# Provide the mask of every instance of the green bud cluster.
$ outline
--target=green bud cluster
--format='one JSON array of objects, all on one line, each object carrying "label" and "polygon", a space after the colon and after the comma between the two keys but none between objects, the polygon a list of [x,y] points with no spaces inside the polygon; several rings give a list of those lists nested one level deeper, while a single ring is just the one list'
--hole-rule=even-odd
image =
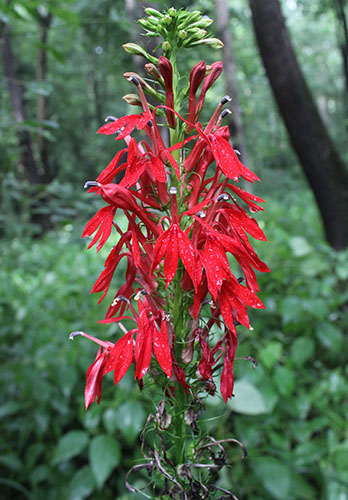
[{"label": "green bud cluster", "polygon": [[[219,40],[210,36],[206,29],[212,24],[213,20],[206,16],[202,16],[199,11],[190,11],[182,9],[178,10],[172,7],[164,13],[152,8],[146,8],[145,11],[146,16],[138,21],[145,31],[145,35],[149,37],[157,37],[163,39],[162,45],[163,53],[167,57],[171,54],[175,53],[181,47],[187,48],[203,44],[208,45],[213,48],[219,48],[223,47],[223,43]],[[133,48],[135,44],[126,44],[125,48],[128,52],[143,55],[147,59],[152,62],[149,58],[145,50],[137,46],[137,49]],[[130,52],[129,45],[133,46]]]}]

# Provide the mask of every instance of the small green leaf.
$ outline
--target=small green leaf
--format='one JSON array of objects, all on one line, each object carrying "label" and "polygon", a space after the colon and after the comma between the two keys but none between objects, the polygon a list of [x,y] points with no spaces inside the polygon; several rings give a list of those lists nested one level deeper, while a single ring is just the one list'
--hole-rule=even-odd
[{"label": "small green leaf", "polygon": [[295,236],[290,238],[289,243],[293,253],[295,257],[301,257],[307,255],[313,251],[313,248],[304,237],[299,236]]},{"label": "small green leaf", "polygon": [[86,433],[82,431],[71,431],[63,436],[58,443],[58,445],[56,446],[52,460],[53,466],[61,462],[68,460],[82,452],[86,446],[88,442],[88,437]]},{"label": "small green leaf", "polygon": [[142,405],[138,402],[127,402],[122,405],[117,411],[117,421],[119,429],[127,439],[128,441],[133,442],[136,438],[141,430],[145,420],[145,413]]},{"label": "small green leaf", "polygon": [[272,457],[261,457],[250,460],[250,464],[255,473],[261,481],[265,489],[277,500],[287,500],[289,497],[291,482],[291,470],[287,465]]},{"label": "small green leaf", "polygon": [[245,379],[241,379],[236,382],[234,386],[234,393],[235,397],[227,403],[230,408],[235,412],[247,415],[256,415],[261,414],[268,413],[268,409],[264,399],[260,391],[248,381]]},{"label": "small green leaf", "polygon": [[274,372],[274,381],[277,386],[280,393],[285,396],[289,395],[294,391],[295,387],[295,377],[293,371],[292,371],[286,367],[282,366],[277,366]]},{"label": "small green leaf", "polygon": [[68,493],[67,497],[70,500],[82,500],[90,495],[94,490],[96,485],[94,477],[92,472],[90,466],[86,465],[75,473],[70,482],[68,488]]},{"label": "small green leaf", "polygon": [[322,345],[333,353],[337,353],[340,352],[343,346],[343,335],[341,331],[337,327],[330,323],[326,322],[323,322],[318,325],[316,332],[317,336],[319,340]]},{"label": "small green leaf", "polygon": [[90,442],[89,451],[89,458],[92,470],[97,483],[98,487],[101,488],[112,471],[119,464],[121,455],[119,443],[109,434],[104,434],[97,436]]},{"label": "small green leaf", "polygon": [[313,340],[309,338],[304,337],[300,337],[293,342],[290,351],[290,355],[292,359],[295,364],[300,366],[304,364],[313,355],[315,346]]},{"label": "small green leaf", "polygon": [[263,365],[268,369],[272,368],[272,367],[280,358],[282,354],[282,344],[279,342],[275,341],[271,341],[261,350],[260,355],[260,360]]}]

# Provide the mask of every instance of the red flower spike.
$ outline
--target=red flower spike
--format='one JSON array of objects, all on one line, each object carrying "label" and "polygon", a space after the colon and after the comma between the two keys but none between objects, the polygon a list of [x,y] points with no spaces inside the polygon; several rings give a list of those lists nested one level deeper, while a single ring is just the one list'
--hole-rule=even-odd
[{"label": "red flower spike", "polygon": [[[233,364],[237,345],[235,325],[242,324],[249,329],[248,308],[264,308],[257,295],[258,287],[254,269],[264,272],[270,270],[258,257],[249,240],[250,236],[262,241],[267,239],[258,224],[234,199],[234,194],[246,203],[252,213],[263,209],[257,205],[263,200],[235,186],[229,179],[236,181],[241,177],[252,183],[259,178],[242,164],[229,142],[230,136],[228,126],[221,127],[223,106],[231,99],[227,96],[221,99],[204,130],[198,120],[208,90],[222,72],[222,62],[213,63],[208,76],[204,61],[197,63],[190,72],[187,121],[173,107],[184,104],[175,101],[188,92],[178,81],[178,89],[173,89],[173,81],[177,79],[170,60],[160,56],[158,66],[162,88],[166,88],[166,104],[155,107],[151,112],[141,85],[141,79],[132,74],[129,79],[137,87],[144,112],[122,117],[104,125],[98,132],[107,135],[115,134],[117,140],[125,139],[126,148],[119,151],[95,181],[86,182],[86,187],[103,198],[106,203],[86,225],[83,235],[92,237],[89,248],[95,244],[99,252],[111,235],[113,225],[118,234],[116,244],[107,257],[104,268],[91,292],[102,292],[101,301],[107,293],[120,260],[125,257],[127,261],[125,281],[116,293],[102,323],[118,323],[125,334],[114,344],[77,332],[100,344],[97,357],[86,373],[85,408],[97,399],[100,403],[103,375],[113,370],[115,385],[122,379],[133,362],[135,366],[135,376],[140,387],[154,357],[166,376],[175,380],[169,388],[174,394],[176,383],[180,383],[188,395],[192,380],[192,395],[202,390],[212,391],[214,366],[223,361],[221,376],[221,393],[225,403],[233,394]],[[156,121],[158,109],[167,116],[168,127],[176,127],[177,144],[165,144]],[[174,277],[178,278],[180,273],[180,291],[175,284],[175,293],[184,294],[188,311],[175,311],[172,318],[166,318],[164,311],[172,309]],[[229,259],[233,257],[244,274],[246,286],[241,284],[232,273]],[[127,230],[119,228],[115,215],[121,209],[129,222]],[[178,313],[186,320],[182,332],[175,332]],[[128,332],[120,321],[131,319],[137,324]],[[136,130],[143,131],[146,140],[139,141],[130,135]],[[180,339],[184,334],[187,342],[178,351],[174,333]],[[119,184],[112,183],[119,172],[125,174]],[[198,134],[185,138],[185,134],[194,128]],[[181,352],[180,367],[175,358],[175,351]],[[157,90],[153,89],[152,96],[163,102]],[[215,162],[213,177],[208,178],[207,173]],[[225,329],[217,339],[215,328]],[[122,157],[126,152],[128,161],[122,163]],[[192,316],[186,323],[187,313]],[[198,349],[198,357],[193,352]]]}]

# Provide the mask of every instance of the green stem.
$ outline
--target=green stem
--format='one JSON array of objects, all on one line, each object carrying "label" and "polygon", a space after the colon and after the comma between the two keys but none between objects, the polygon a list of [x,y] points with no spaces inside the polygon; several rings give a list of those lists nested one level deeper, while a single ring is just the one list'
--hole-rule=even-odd
[{"label": "green stem", "polygon": [[184,413],[185,411],[185,393],[183,387],[177,382],[175,389],[174,417],[175,439],[175,451],[176,465],[179,465],[185,462],[185,448],[186,442]]}]

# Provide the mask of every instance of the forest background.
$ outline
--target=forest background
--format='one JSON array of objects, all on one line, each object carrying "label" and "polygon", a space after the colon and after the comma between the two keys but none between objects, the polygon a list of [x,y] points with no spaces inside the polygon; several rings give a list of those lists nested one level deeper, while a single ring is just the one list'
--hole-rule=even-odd
[{"label": "forest background", "polygon": [[[0,78],[0,186],[1,322],[0,487],[2,499],[67,500],[97,499],[104,500],[142,498],[125,492],[123,482],[126,472],[138,458],[137,435],[154,404],[150,385],[141,393],[128,375],[115,391],[112,383],[104,384],[103,401],[85,412],[83,402],[84,376],[96,350],[87,343],[67,342],[71,330],[83,330],[107,339],[116,333],[116,328],[97,324],[105,309],[89,291],[101,270],[102,262],[80,237],[84,225],[98,207],[82,190],[84,182],[94,178],[115,154],[116,143],[95,134],[108,114],[121,115],[135,111],[120,98],[133,90],[122,76],[125,71],[141,71],[142,62],[123,51],[122,44],[136,39],[141,30],[134,20],[142,15],[144,3],[127,0],[7,0],[0,5],[0,28],[2,59]],[[261,257],[267,262],[273,273],[259,277],[261,296],[267,310],[251,313],[254,332],[240,331],[238,355],[255,357],[260,363],[255,370],[245,361],[236,362],[235,398],[225,406],[217,395],[203,417],[219,437],[234,437],[245,443],[250,457],[242,462],[238,451],[231,448],[230,467],[220,482],[240,499],[277,500],[348,499],[347,371],[348,279],[347,167],[348,159],[348,36],[345,0],[264,0],[198,1],[175,1],[175,7],[198,9],[217,21],[211,28],[225,41],[226,52],[195,50],[180,62],[187,70],[204,57],[206,64],[223,58],[228,78],[217,81],[207,98],[212,111],[218,99],[229,91],[233,96],[231,127],[245,163],[262,179],[254,193],[267,200],[266,210],[256,217],[270,241],[257,246]],[[283,74],[273,66],[273,88],[278,98],[279,112],[269,83],[272,79],[272,62],[283,56],[273,34],[284,33],[284,27],[275,25],[279,4],[283,10],[297,62],[309,89],[303,102],[294,100],[287,117],[276,77]],[[317,111],[324,138],[312,127],[303,128],[306,103]],[[326,141],[335,153],[322,160],[320,144]],[[133,481],[140,488],[147,480],[139,475]],[[169,5],[154,1],[150,5],[161,10]],[[273,53],[259,41],[268,39]],[[267,74],[261,62],[260,49],[264,56]],[[283,81],[287,79],[285,53]],[[294,120],[298,135],[290,131]],[[123,283],[121,272],[115,288]],[[261,13],[260,4],[270,9]],[[301,147],[301,139],[311,139]]]}]

